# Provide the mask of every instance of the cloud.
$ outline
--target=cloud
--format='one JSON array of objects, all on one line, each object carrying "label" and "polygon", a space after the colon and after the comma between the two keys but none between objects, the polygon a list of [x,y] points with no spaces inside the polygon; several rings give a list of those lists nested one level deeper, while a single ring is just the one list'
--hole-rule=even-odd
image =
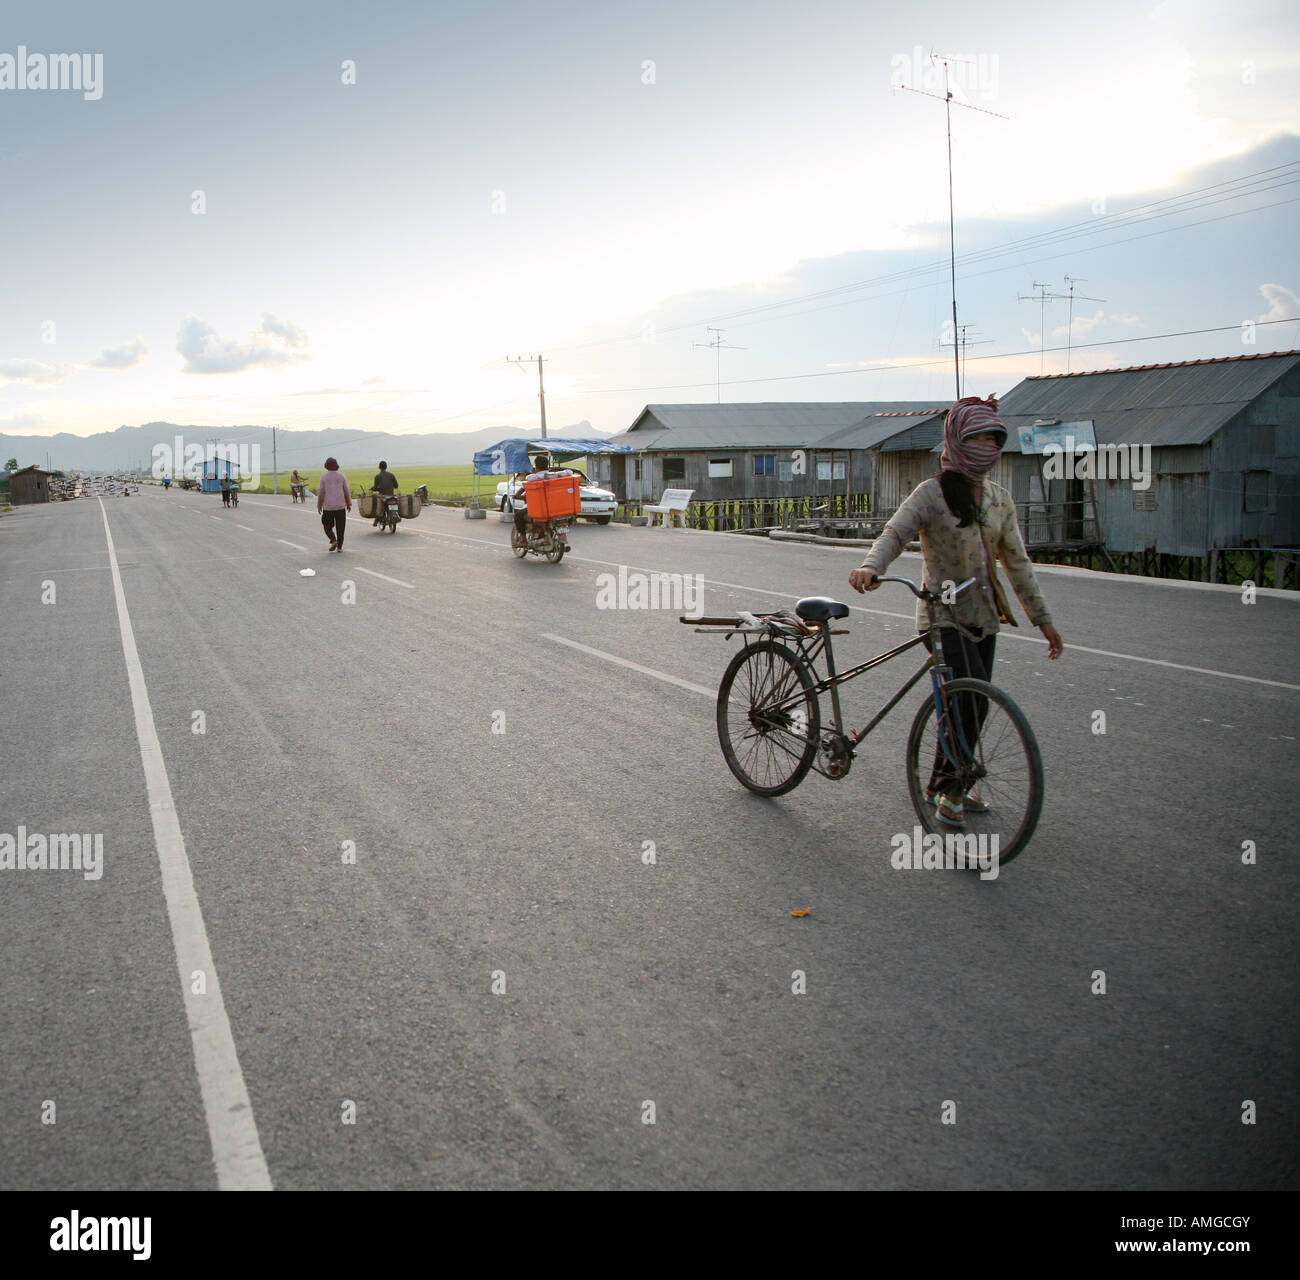
[{"label": "cloud", "polygon": [[76,366],[68,364],[49,364],[31,360],[15,359],[0,362],[0,379],[15,381],[29,382],[35,385],[53,385],[64,381],[76,374]]},{"label": "cloud", "polygon": [[114,369],[130,369],[141,363],[148,354],[148,350],[143,339],[138,337],[131,342],[115,347],[106,348],[90,363],[91,367]]},{"label": "cloud", "polygon": [[205,374],[238,372],[255,367],[279,368],[310,359],[310,352],[301,348],[307,347],[307,335],[295,326],[264,313],[261,327],[246,340],[222,339],[208,324],[190,315],[181,323],[176,350],[185,357],[184,372]]},{"label": "cloud", "polygon": [[387,378],[380,376],[370,376],[363,379],[362,386],[369,386],[385,382]]},{"label": "cloud", "polygon": [[1257,319],[1262,322],[1287,319],[1300,315],[1300,299],[1295,292],[1283,286],[1272,283],[1265,283],[1260,286],[1259,291],[1269,304],[1269,310]]},{"label": "cloud", "polygon": [[1063,336],[1072,331],[1074,335],[1079,336],[1086,335],[1105,321],[1105,313],[1100,309],[1092,316],[1075,316],[1071,325],[1055,327],[1052,332],[1054,336]]},{"label": "cloud", "polygon": [[1042,346],[1042,336],[1022,327],[1020,331],[1025,340],[1026,344],[1032,347]]}]

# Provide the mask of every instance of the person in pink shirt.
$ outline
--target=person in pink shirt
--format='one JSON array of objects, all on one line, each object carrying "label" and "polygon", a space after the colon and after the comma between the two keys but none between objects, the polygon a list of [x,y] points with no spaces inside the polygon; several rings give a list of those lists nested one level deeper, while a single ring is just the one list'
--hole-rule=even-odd
[{"label": "person in pink shirt", "polygon": [[351,511],[352,499],[349,484],[336,459],[330,456],[324,463],[325,469],[318,486],[317,505],[325,532],[330,539],[329,551],[342,551],[347,511]]}]

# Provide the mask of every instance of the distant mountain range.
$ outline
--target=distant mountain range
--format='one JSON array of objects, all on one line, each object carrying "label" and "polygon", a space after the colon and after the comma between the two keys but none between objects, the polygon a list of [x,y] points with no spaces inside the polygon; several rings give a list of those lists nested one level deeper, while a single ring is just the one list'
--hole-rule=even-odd
[{"label": "distant mountain range", "polygon": [[[16,457],[19,467],[50,464],[54,470],[108,471],[151,470],[155,445],[165,445],[174,452],[177,435],[187,449],[190,445],[259,446],[263,474],[272,473],[272,430],[268,427],[198,427],[156,422],[83,437],[63,432],[50,436],[0,434],[0,468],[7,459]],[[372,467],[382,458],[394,466],[469,464],[475,452],[510,437],[535,438],[537,428],[495,427],[462,433],[396,434],[345,429],[307,431],[279,429],[275,436],[279,470],[290,471],[296,467],[318,470],[327,456],[336,456],[344,467]],[[551,437],[609,438],[612,433],[596,430],[585,420],[576,424],[548,429]]]}]

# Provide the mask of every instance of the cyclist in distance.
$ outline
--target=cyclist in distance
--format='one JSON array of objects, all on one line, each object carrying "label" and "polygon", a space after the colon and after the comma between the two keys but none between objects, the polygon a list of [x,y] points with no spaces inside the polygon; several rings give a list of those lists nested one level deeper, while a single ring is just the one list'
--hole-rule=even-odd
[{"label": "cyclist in distance", "polygon": [[[1048,641],[1051,660],[1063,653],[1063,640],[1054,625],[1025,550],[1014,505],[1007,491],[987,478],[998,461],[1007,433],[993,398],[964,397],[951,407],[946,419],[939,473],[918,485],[891,518],[861,567],[850,572],[849,583],[858,592],[878,589],[880,577],[908,543],[919,534],[924,561],[924,587],[940,595],[946,582],[954,585],[974,577],[976,585],[948,603],[933,603],[934,618],[953,677],[991,681],[999,622],[1016,625],[996,573],[996,560],[1000,559],[1029,618]],[[988,810],[978,792],[953,793],[951,766],[938,749],[926,797],[935,803],[937,819],[949,826],[964,826],[964,813]],[[960,698],[959,712],[963,725],[973,725],[976,737],[987,713],[987,703],[967,693]],[[917,601],[918,631],[928,626],[925,604]]]}]

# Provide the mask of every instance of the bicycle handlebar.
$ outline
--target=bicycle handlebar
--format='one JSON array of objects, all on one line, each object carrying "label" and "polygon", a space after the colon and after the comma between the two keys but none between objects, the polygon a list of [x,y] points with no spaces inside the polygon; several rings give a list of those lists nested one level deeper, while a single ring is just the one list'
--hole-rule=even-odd
[{"label": "bicycle handlebar", "polygon": [[[875,582],[896,582],[906,585],[919,600],[931,600],[935,598],[934,594],[923,587],[919,588],[913,581],[904,577],[891,575],[887,576],[877,576]],[[976,579],[972,577],[957,585],[953,595],[960,594],[975,583]]]}]

